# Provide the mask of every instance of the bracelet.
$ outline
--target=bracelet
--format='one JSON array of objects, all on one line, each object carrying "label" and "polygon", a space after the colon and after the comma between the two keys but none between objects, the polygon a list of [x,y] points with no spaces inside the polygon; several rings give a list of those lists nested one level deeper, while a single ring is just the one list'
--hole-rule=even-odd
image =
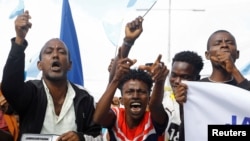
[{"label": "bracelet", "polygon": [[126,47],[130,47],[133,46],[134,42],[128,42],[124,40],[123,39],[123,43]]}]

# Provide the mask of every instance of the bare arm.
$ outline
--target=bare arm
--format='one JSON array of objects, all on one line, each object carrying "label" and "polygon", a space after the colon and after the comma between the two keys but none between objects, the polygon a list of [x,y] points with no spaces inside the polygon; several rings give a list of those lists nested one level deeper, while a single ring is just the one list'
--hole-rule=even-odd
[{"label": "bare arm", "polygon": [[104,93],[98,102],[93,118],[93,121],[98,124],[100,124],[105,127],[113,126],[112,125],[116,117],[114,113],[111,109],[111,104],[117,88],[118,88],[119,83],[123,76],[125,74],[129,72],[130,68],[136,61],[137,60],[132,60],[128,58],[122,58],[121,55],[121,48],[119,48],[118,59],[117,64],[115,70],[114,76],[110,83],[108,85]]},{"label": "bare arm", "polygon": [[244,81],[245,79],[244,77],[235,65],[235,62],[232,57],[230,52],[219,51],[216,55],[217,56],[211,56],[211,61],[219,63],[221,67],[223,67],[228,73],[228,74],[232,75],[238,84]]},{"label": "bare arm", "polygon": [[155,83],[153,88],[152,93],[149,104],[149,107],[152,117],[153,120],[160,124],[162,124],[166,123],[166,119],[168,122],[168,118],[166,112],[163,107],[162,102],[164,94],[164,91],[165,81],[169,72],[169,71],[163,62],[159,61],[161,60],[161,55],[159,55],[157,59],[153,64],[152,66],[139,66],[140,69],[147,70],[151,75],[154,82]]},{"label": "bare arm", "polygon": [[[140,17],[138,17],[132,21],[126,24],[125,31],[125,35],[122,46],[120,47],[121,49],[121,57],[125,58],[128,57],[130,50],[135,41],[140,35],[143,31],[142,25],[143,19],[143,18],[139,16]],[[111,65],[109,70],[110,72],[109,78],[109,82],[111,81],[114,75],[116,66],[117,65],[118,57],[117,55],[113,60],[112,65]]]}]

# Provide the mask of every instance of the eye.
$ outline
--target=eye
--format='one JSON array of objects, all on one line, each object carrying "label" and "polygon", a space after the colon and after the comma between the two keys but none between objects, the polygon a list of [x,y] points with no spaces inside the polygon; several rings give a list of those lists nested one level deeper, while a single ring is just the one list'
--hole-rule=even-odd
[{"label": "eye", "polygon": [[216,45],[220,45],[221,41],[216,41],[213,45],[218,46]]},{"label": "eye", "polygon": [[53,50],[50,48],[48,48],[44,50],[44,53],[47,54],[51,54]]},{"label": "eye", "polygon": [[235,45],[235,42],[231,40],[229,40],[225,43],[232,45]]},{"label": "eye", "polygon": [[192,78],[192,76],[188,75],[183,75],[182,78],[182,80],[191,80]]},{"label": "eye", "polygon": [[178,76],[174,73],[169,74],[172,76],[170,77],[176,77]]},{"label": "eye", "polygon": [[66,50],[62,48],[57,51],[62,54],[67,54]]}]

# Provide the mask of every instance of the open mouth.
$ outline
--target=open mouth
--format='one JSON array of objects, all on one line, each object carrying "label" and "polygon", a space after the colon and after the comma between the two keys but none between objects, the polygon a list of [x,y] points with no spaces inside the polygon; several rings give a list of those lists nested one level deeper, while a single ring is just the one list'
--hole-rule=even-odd
[{"label": "open mouth", "polygon": [[61,67],[59,66],[61,66],[59,62],[55,61],[56,62],[53,62],[51,66],[51,70],[56,71],[60,71]]},{"label": "open mouth", "polygon": [[141,103],[135,102],[133,103],[131,103],[130,106],[131,111],[135,113],[136,111],[136,113],[141,111],[142,108]]}]

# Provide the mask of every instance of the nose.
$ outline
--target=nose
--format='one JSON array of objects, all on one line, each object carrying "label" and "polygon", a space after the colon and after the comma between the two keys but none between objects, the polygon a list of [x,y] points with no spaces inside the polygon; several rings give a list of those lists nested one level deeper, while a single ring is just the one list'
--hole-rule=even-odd
[{"label": "nose", "polygon": [[228,44],[226,39],[223,39],[222,42],[222,47],[228,47]]},{"label": "nose", "polygon": [[137,98],[139,96],[139,92],[138,91],[134,91],[132,95],[132,98]]},{"label": "nose", "polygon": [[53,51],[52,56],[53,58],[58,57],[58,52],[57,51]]}]

